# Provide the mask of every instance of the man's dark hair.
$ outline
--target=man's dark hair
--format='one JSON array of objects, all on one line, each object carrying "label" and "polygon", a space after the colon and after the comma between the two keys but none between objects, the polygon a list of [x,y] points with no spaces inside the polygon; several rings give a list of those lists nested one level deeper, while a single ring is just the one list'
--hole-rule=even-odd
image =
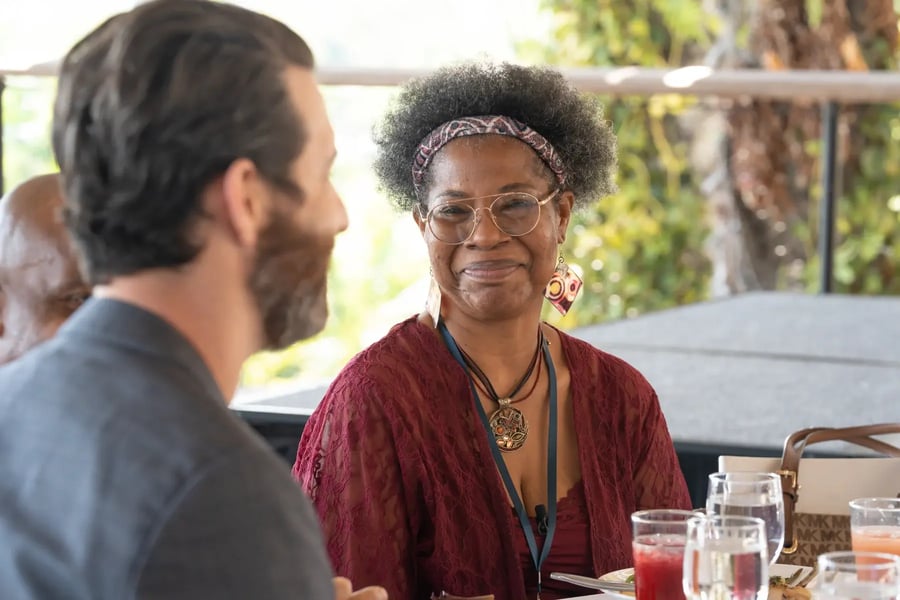
[{"label": "man's dark hair", "polygon": [[302,150],[305,136],[282,76],[289,65],[312,69],[314,57],[306,43],[286,26],[266,16],[231,5],[203,0],[156,0],[110,19],[73,46],[62,63],[53,120],[53,148],[63,176],[67,223],[79,249],[86,278],[93,284],[153,267],[174,267],[191,261],[201,249],[200,241],[192,238],[195,223],[203,214],[200,197],[203,188],[238,158],[250,159],[272,185],[298,198],[301,192],[289,177],[290,166]]},{"label": "man's dark hair", "polygon": [[447,121],[464,116],[500,115],[514,118],[528,125],[551,143],[563,161],[567,175],[565,187],[574,193],[577,206],[593,201],[615,190],[613,181],[616,164],[616,143],[611,127],[603,118],[601,107],[595,98],[578,92],[559,72],[551,68],[470,62],[440,69],[428,76],[410,81],[397,97],[375,133],[377,155],[374,167],[382,189],[400,210],[409,210],[419,202],[413,185],[412,174],[413,158],[420,142],[433,130]]}]

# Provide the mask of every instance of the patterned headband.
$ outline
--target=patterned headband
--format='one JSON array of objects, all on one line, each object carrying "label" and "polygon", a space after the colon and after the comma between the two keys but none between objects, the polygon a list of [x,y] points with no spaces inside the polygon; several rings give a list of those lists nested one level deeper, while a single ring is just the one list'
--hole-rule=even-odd
[{"label": "patterned headband", "polygon": [[505,135],[517,138],[530,146],[547,165],[555,175],[560,185],[565,183],[564,165],[553,147],[548,140],[525,124],[510,117],[489,115],[457,118],[444,123],[427,135],[419,145],[414,158],[412,170],[413,182],[417,195],[423,181],[427,167],[440,149],[449,142],[458,137],[487,134]]}]

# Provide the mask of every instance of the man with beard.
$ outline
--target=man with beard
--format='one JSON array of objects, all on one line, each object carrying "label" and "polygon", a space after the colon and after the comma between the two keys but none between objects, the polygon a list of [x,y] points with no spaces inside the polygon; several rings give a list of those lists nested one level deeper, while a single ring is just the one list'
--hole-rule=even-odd
[{"label": "man with beard", "polygon": [[[332,580],[315,515],[278,457],[227,409],[243,361],[256,350],[282,347],[321,330],[326,319],[325,276],[334,237],[347,226],[346,213],[329,179],[335,140],[312,72],[313,58],[304,41],[278,21],[234,6],[199,0],[156,0],[110,19],[73,47],[62,63],[54,111],[53,146],[62,174],[66,222],[77,247],[81,267],[96,294],[46,342],[0,371],[0,598],[147,598],[347,598],[351,592],[347,580]],[[383,589],[359,591],[357,598],[384,598]]]},{"label": "man with beard", "polygon": [[59,219],[62,203],[58,174],[46,174],[27,180],[8,193],[0,202],[0,364],[14,360],[36,345],[52,337],[60,326],[90,295],[90,288],[81,277],[68,235]]}]

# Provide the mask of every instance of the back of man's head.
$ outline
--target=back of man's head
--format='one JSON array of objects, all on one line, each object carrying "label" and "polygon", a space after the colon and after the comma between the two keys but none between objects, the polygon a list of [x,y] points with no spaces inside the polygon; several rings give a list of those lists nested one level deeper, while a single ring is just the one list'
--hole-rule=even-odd
[{"label": "back of man's head", "polygon": [[83,270],[91,283],[105,283],[116,277],[158,267],[176,267],[192,261],[203,245],[193,234],[196,223],[205,217],[201,191],[239,157],[251,160],[265,181],[293,196],[302,196],[288,169],[305,144],[304,128],[295,111],[281,75],[290,65],[312,69],[313,57],[304,41],[280,22],[235,6],[202,0],[156,0],[114,17],[79,42],[63,60],[54,112],[53,147],[63,174],[67,222],[80,252]]},{"label": "back of man's head", "polygon": [[0,202],[0,364],[13,360],[53,335],[59,327],[90,295],[90,289],[81,278],[68,235],[59,219],[62,206],[58,174],[49,174],[31,178],[11,190]]}]

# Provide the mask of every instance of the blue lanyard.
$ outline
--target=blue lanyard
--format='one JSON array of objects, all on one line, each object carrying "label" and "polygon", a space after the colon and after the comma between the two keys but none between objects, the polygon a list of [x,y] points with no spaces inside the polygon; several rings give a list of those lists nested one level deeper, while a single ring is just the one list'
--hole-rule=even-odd
[{"label": "blue lanyard", "polygon": [[549,554],[555,532],[557,513],[557,384],[555,369],[546,339],[542,348],[544,359],[547,363],[549,378],[549,416],[547,472],[548,518],[547,531],[542,549],[539,555],[536,541],[527,512],[508,471],[499,448],[492,438],[492,432],[487,415],[480,401],[472,379],[461,356],[458,346],[442,321],[438,326],[441,334],[453,357],[467,373],[474,402],[483,425],[487,433],[493,458],[509,495],[512,500],[527,542],[532,560],[537,573],[539,596],[541,589],[541,567]]}]

